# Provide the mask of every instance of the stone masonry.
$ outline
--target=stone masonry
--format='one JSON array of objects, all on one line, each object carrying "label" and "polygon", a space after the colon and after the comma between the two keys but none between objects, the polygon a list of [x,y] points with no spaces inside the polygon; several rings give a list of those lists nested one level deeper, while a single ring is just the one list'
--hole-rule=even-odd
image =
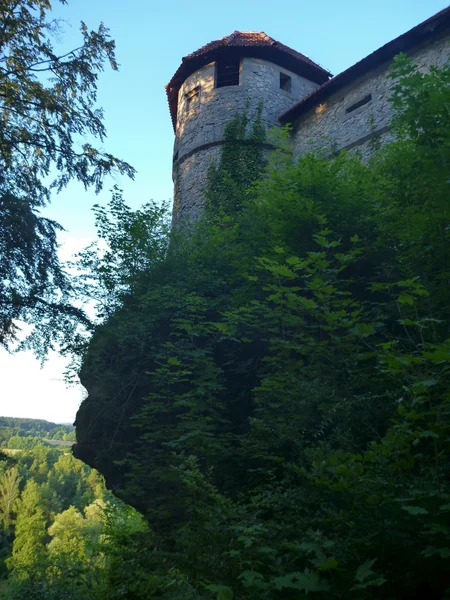
[{"label": "stone masonry", "polygon": [[[219,160],[225,125],[237,113],[247,111],[250,119],[262,105],[261,117],[266,129],[290,123],[295,156],[301,156],[311,151],[318,151],[330,157],[344,150],[358,152],[365,160],[375,147],[392,139],[389,127],[391,109],[389,101],[390,89],[395,83],[388,75],[394,56],[401,52],[409,54],[422,70],[448,64],[450,57],[450,6],[381,48],[335,77],[305,56],[285,46],[263,33],[237,32],[207,45],[185,58],[167,87],[168,100],[175,131],[173,163],[174,196],[173,221],[195,220],[202,214],[208,170],[211,164]],[[235,69],[233,84],[218,85],[218,72],[229,58]]]},{"label": "stone masonry", "polygon": [[[179,90],[176,135],[174,148],[173,174],[175,191],[174,196],[174,217],[178,219],[198,217],[202,210],[207,171],[211,162],[218,158],[226,124],[233,114],[247,110],[250,118],[254,116],[260,103],[262,103],[262,120],[267,129],[276,125],[280,114],[290,108],[299,100],[314,90],[318,85],[301,76],[264,60],[250,57],[242,59],[240,66],[240,85],[215,88],[215,64],[211,63],[195,72],[187,78]],[[291,91],[281,90],[279,84],[281,71],[291,78]],[[194,96],[188,96],[194,91]]]},{"label": "stone masonry", "polygon": [[[391,106],[389,102],[390,89],[396,82],[388,77],[391,61],[382,65],[355,82],[329,97],[326,101],[311,109],[294,124],[293,139],[295,155],[300,156],[312,151],[321,151],[329,155],[343,150],[356,151],[365,159],[369,156],[373,147],[373,138],[378,137],[381,144],[393,139],[388,129],[391,115]],[[447,35],[409,53],[421,70],[427,70],[431,65],[442,66],[450,61],[450,42]],[[369,95],[371,99],[366,104],[347,113],[347,110]]]}]

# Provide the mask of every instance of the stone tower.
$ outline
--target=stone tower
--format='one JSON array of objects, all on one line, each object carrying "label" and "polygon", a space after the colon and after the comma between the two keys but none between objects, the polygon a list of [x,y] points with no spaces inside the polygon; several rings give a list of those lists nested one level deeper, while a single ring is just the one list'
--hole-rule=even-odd
[{"label": "stone tower", "polygon": [[173,220],[196,219],[202,211],[208,169],[212,161],[219,157],[225,125],[236,112],[241,111],[248,105],[249,117],[256,111],[262,101],[262,121],[267,128],[277,125],[280,115],[329,79],[331,74],[305,56],[278,42],[264,33],[236,31],[230,35],[206,45],[182,59],[182,63],[166,87],[170,111],[175,132],[173,163],[174,197]]}]

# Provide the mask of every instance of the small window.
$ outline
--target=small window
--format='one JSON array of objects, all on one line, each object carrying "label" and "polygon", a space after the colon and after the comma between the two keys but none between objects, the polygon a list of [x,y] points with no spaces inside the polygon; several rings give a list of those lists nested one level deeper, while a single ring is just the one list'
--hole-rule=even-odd
[{"label": "small window", "polygon": [[188,113],[192,111],[195,107],[199,105],[199,98],[200,86],[197,86],[185,94],[185,98],[186,112]]},{"label": "small window", "polygon": [[280,73],[280,89],[281,89],[287,92],[291,92],[291,89],[292,81],[291,77],[281,72]]},{"label": "small window", "polygon": [[217,61],[216,66],[216,86],[217,88],[229,86],[238,86],[240,82],[240,59],[231,57],[223,60]]},{"label": "small window", "polygon": [[346,107],[346,112],[347,114],[352,112],[368,103],[372,100],[372,95],[368,94],[360,100],[347,108]]}]

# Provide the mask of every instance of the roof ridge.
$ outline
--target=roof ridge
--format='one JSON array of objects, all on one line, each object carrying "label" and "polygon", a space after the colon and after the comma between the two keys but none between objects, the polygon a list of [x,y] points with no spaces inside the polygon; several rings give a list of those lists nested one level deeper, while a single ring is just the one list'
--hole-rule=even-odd
[{"label": "roof ridge", "polygon": [[229,35],[222,39],[226,40],[226,43],[232,42],[235,39],[240,35],[241,35],[242,32],[235,30]]}]

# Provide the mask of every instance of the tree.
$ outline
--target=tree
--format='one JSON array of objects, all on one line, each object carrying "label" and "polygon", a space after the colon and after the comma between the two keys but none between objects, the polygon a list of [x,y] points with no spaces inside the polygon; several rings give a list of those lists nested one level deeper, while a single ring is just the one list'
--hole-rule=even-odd
[{"label": "tree", "polygon": [[98,487],[94,489],[99,478],[89,472],[89,468],[80,461],[76,460],[71,454],[66,453],[60,455],[53,467],[48,473],[48,485],[57,497],[60,503],[60,510],[64,510],[71,505],[80,508],[85,504],[94,501],[95,491],[99,491]]},{"label": "tree", "polygon": [[107,63],[117,71],[114,41],[110,38],[108,30],[102,23],[96,31],[89,31],[85,24],[81,22],[81,39],[78,47],[58,55],[53,44],[61,32],[61,23],[50,18],[52,0],[3,0],[0,5],[0,330],[0,345],[10,349],[18,333],[18,320],[35,326],[21,347],[30,347],[42,358],[55,343],[69,344],[79,322],[89,323],[82,313],[71,306],[71,286],[67,275],[60,265],[57,254],[57,232],[62,227],[55,222],[40,216],[39,211],[50,199],[52,191],[60,191],[72,180],[77,180],[99,192],[106,174],[117,172],[133,177],[134,170],[129,164],[95,147],[89,141],[79,142],[84,138],[96,138],[102,143],[106,135],[102,110],[96,106],[97,78]]},{"label": "tree", "polygon": [[44,445],[41,439],[37,437],[27,436],[14,435],[9,438],[8,443],[8,448],[15,449],[23,449],[28,450]]},{"label": "tree", "polygon": [[112,192],[112,196],[107,208],[97,205],[93,207],[98,240],[80,252],[74,265],[80,273],[76,280],[78,296],[96,303],[97,319],[102,321],[112,314],[121,304],[124,298],[135,294],[147,284],[145,278],[150,269],[166,258],[169,248],[170,212],[167,204],[158,205],[153,202],[147,203],[134,212],[124,201],[122,192],[116,185]]},{"label": "tree", "polygon": [[97,501],[85,508],[85,517],[73,506],[56,516],[54,521],[48,530],[51,540],[48,545],[49,562],[48,573],[49,586],[53,589],[57,589],[62,597],[87,599],[92,597],[96,597],[95,592],[102,584],[105,565],[105,559],[99,548],[99,541],[103,527],[103,512],[101,503]]},{"label": "tree", "polygon": [[46,533],[46,523],[39,486],[31,479],[25,487],[21,497],[17,516],[14,542],[11,557],[7,560],[7,564],[13,584],[18,590],[18,597],[24,597],[20,591],[24,586],[33,585],[33,581],[39,578],[39,572],[46,568],[46,551],[45,547]]},{"label": "tree", "polygon": [[0,476],[0,521],[5,529],[9,531],[12,521],[12,514],[16,507],[16,505],[19,495],[19,489],[20,477],[17,469],[14,467],[9,469]]}]

